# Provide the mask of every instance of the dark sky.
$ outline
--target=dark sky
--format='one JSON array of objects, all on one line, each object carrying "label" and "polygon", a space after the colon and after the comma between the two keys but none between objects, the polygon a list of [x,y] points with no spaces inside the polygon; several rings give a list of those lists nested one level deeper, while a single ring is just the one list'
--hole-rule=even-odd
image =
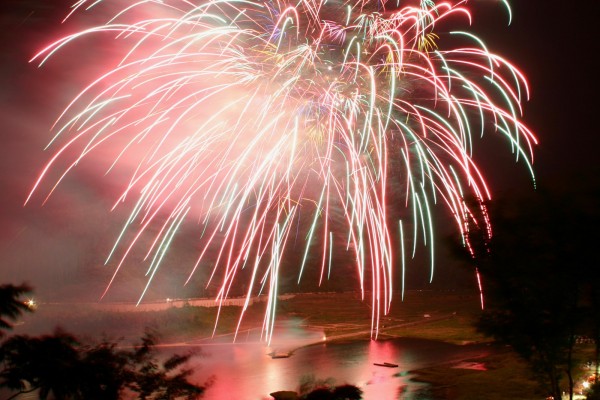
[{"label": "dark sky", "polygon": [[[598,104],[598,97],[595,93],[598,83],[597,62],[592,61],[594,53],[598,46],[594,39],[594,17],[600,10],[600,3],[590,0],[571,2],[552,0],[517,0],[512,2],[515,23],[508,29],[501,29],[499,18],[492,19],[484,18],[483,21],[496,21],[483,28],[481,34],[496,51],[508,57],[520,66],[528,77],[532,91],[531,100],[525,107],[525,120],[536,133],[540,141],[535,157],[535,167],[538,180],[541,186],[565,185],[575,176],[597,168],[598,133],[594,122]],[[501,174],[496,178],[504,190],[511,191],[511,176],[517,178],[516,173],[506,174],[507,170],[490,168],[489,170]]]},{"label": "dark sky", "polygon": [[[44,295],[97,299],[109,273],[98,268],[99,260],[110,244],[119,215],[106,213],[111,204],[106,193],[114,193],[116,182],[104,181],[103,186],[90,184],[85,165],[70,178],[43,208],[41,195],[33,203],[22,207],[28,191],[48,157],[43,148],[49,141],[51,124],[78,88],[78,75],[74,65],[86,69],[85,59],[93,55],[93,47],[87,51],[91,54],[71,55],[41,70],[28,63],[28,59],[60,30],[59,19],[64,13],[61,3],[43,0],[3,0],[0,6],[0,144],[0,283],[28,281]],[[598,112],[598,62],[593,60],[598,49],[597,34],[599,3],[595,0],[571,2],[552,0],[512,0],[513,24],[507,28],[505,9],[494,0],[470,0],[469,7],[474,11],[474,32],[484,39],[489,48],[511,60],[527,75],[532,93],[531,101],[525,105],[525,120],[540,140],[534,163],[539,185],[568,187],[574,177],[581,176],[598,183],[598,178],[588,171],[597,170],[598,130],[595,116]],[[533,190],[525,166],[514,163],[506,143],[491,140],[485,144],[478,160],[487,174],[495,196],[509,196]],[[132,277],[132,282],[114,288],[114,298],[130,291],[138,292],[144,283]],[[181,293],[178,280],[172,279],[173,293]],[[183,251],[177,257],[185,262],[191,256]],[[438,262],[438,268],[443,269],[443,260]]]}]

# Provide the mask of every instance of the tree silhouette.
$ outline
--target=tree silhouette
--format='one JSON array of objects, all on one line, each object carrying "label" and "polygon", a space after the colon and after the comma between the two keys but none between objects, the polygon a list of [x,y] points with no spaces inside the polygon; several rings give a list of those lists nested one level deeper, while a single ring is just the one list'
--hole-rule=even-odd
[{"label": "tree silhouette", "polygon": [[131,365],[135,365],[136,370],[130,372],[134,378],[127,386],[133,391],[139,393],[139,398],[142,400],[150,399],[159,400],[179,399],[183,397],[189,400],[199,398],[203,393],[206,388],[189,383],[188,378],[193,371],[183,367],[189,360],[193,354],[180,355],[175,354],[161,364],[157,363],[155,355],[155,345],[157,336],[148,330],[142,339],[142,343],[134,352],[129,355],[131,361]]},{"label": "tree silhouette", "polygon": [[332,393],[330,389],[325,387],[321,387],[323,388],[317,388],[313,390],[304,396],[303,395],[303,399],[308,400],[334,400],[333,394]]},{"label": "tree silhouette", "polygon": [[126,393],[132,394],[137,393],[139,399],[169,400],[185,398],[190,400],[199,398],[204,393],[205,387],[190,383],[188,379],[192,371],[184,367],[192,355],[175,355],[160,363],[157,353],[155,335],[148,333],[143,337],[140,345],[133,348],[120,348],[116,342],[105,341],[97,345],[84,345],[72,335],[57,329],[53,334],[36,337],[17,335],[10,338],[0,347],[0,361],[3,367],[0,373],[0,387],[5,387],[17,392],[11,398],[21,393],[39,390],[39,398],[43,400],[51,397],[57,400],[118,400]]},{"label": "tree silhouette", "polygon": [[[19,335],[9,338],[0,348],[0,361],[4,365],[0,375],[0,386],[21,392],[39,389],[39,398],[45,400],[51,392],[53,397],[58,400],[71,398],[77,391],[77,377],[80,365],[77,347],[79,343],[75,337],[58,329],[54,334],[37,337],[30,337],[26,335]],[[27,390],[24,380],[31,385],[31,389]]]},{"label": "tree silhouette", "polygon": [[600,323],[598,293],[600,289],[600,276],[594,262],[597,250],[596,235],[590,234],[586,226],[595,226],[598,222],[598,199],[596,190],[590,189],[586,194],[584,190],[576,191],[578,196],[540,190],[531,198],[497,203],[490,211],[494,229],[491,239],[481,239],[483,232],[475,228],[471,230],[470,243],[474,243],[475,257],[467,256],[481,274],[486,302],[486,307],[477,326],[481,331],[509,345],[526,360],[554,398],[561,398],[561,379],[566,374],[570,394],[573,388],[572,369],[576,335],[597,333]]},{"label": "tree silhouette", "polygon": [[82,355],[80,367],[76,372],[74,378],[79,381],[78,392],[81,398],[92,400],[102,400],[119,399],[121,393],[124,389],[127,383],[135,379],[135,375],[129,371],[128,363],[130,362],[130,357],[127,351],[118,350],[117,343],[105,341],[96,346],[91,346],[86,349],[82,349],[81,354]]},{"label": "tree silhouette", "polygon": [[[160,363],[156,348],[157,334],[147,331],[138,346],[127,348],[119,347],[118,343],[106,340],[96,345],[85,345],[73,335],[57,328],[53,334],[31,337],[27,335],[15,335],[4,341],[0,347],[0,386],[16,392],[9,399],[14,398],[20,394],[39,390],[39,399],[44,400],[50,397],[56,400],[119,400],[126,391],[130,394],[137,393],[140,399],[167,400],[184,398],[190,400],[201,397],[207,386],[200,386],[187,381],[193,371],[185,366],[193,354],[174,355]],[[0,337],[4,335],[6,330],[12,329],[11,321],[16,320],[23,312],[32,311],[31,307],[20,297],[32,291],[26,283],[19,286],[9,285],[0,285]]]},{"label": "tree silhouette", "polygon": [[300,393],[292,391],[278,391],[269,394],[276,400],[358,400],[362,399],[362,391],[359,387],[349,384],[345,384],[337,386],[333,386],[332,379],[320,380],[315,379],[314,375],[309,375],[302,378],[299,389]]},{"label": "tree silhouette", "polygon": [[586,396],[586,400],[600,400],[600,382],[595,382],[590,388]]},{"label": "tree silhouette", "polygon": [[315,388],[300,398],[304,400],[358,400],[362,399],[362,390],[356,386],[348,384],[346,384],[333,387],[327,386]]},{"label": "tree silhouette", "polygon": [[11,330],[13,326],[10,321],[14,321],[25,312],[29,312],[33,310],[20,298],[24,295],[31,292],[31,289],[28,285],[24,284],[17,286],[7,284],[5,285],[0,285],[0,338],[4,336],[6,330]]},{"label": "tree silhouette", "polygon": [[358,400],[362,399],[362,390],[356,386],[348,384],[337,386],[333,389],[333,398],[337,400]]}]

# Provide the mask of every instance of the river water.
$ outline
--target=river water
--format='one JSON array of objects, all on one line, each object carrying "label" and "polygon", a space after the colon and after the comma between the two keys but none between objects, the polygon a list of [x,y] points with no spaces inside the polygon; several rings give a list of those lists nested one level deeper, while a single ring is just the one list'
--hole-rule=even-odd
[{"label": "river water", "polygon": [[[267,354],[272,351],[283,352],[259,343],[208,343],[201,345],[201,356],[194,358],[192,365],[195,369],[193,380],[200,383],[212,377],[214,381],[206,393],[205,400],[254,400],[271,399],[269,393],[281,390],[297,390],[302,379],[332,380],[335,385],[347,383],[359,386],[363,391],[365,400],[386,400],[390,399],[419,400],[432,400],[427,394],[427,384],[416,382],[411,371],[448,363],[455,363],[484,356],[492,352],[491,348],[485,345],[460,346],[436,341],[403,338],[390,340],[364,340],[341,342],[324,342],[296,349],[289,358],[272,358]],[[397,369],[373,365],[386,362],[398,365]],[[293,347],[291,342],[275,344],[282,348],[286,346]],[[303,337],[295,345],[300,345],[309,338]],[[175,352],[181,352],[182,348],[176,348]]]}]

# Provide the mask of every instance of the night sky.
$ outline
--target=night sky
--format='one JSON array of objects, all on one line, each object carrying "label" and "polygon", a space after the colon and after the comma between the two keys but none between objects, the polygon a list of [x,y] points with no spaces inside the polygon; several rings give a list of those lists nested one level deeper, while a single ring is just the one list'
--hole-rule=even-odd
[{"label": "night sky", "polygon": [[[108,213],[118,181],[108,178],[99,183],[91,175],[92,166],[84,163],[65,182],[47,204],[42,207],[43,196],[39,195],[24,208],[23,202],[50,153],[42,151],[50,138],[50,126],[80,86],[78,68],[94,56],[93,45],[86,54],[70,55],[70,59],[56,57],[49,67],[40,69],[28,63],[28,59],[59,33],[70,28],[60,26],[60,18],[66,14],[69,2],[38,0],[3,0],[0,6],[0,125],[0,222],[0,283],[28,281],[39,295],[59,299],[97,300],[111,272],[99,267],[123,218],[118,212]],[[525,121],[541,141],[535,153],[534,166],[539,186],[560,187],[568,191],[573,179],[589,179],[591,185],[597,185],[598,147],[598,62],[593,60],[598,49],[597,34],[599,3],[595,0],[571,2],[552,0],[512,0],[514,23],[508,27],[505,9],[493,0],[472,0],[470,4],[476,23],[472,30],[480,36],[491,50],[504,56],[520,67],[528,78],[532,94],[530,102],[525,104]],[[484,140],[478,160],[487,175],[495,197],[513,196],[534,191],[524,164],[515,164],[507,142]],[[114,286],[113,299],[127,298],[128,291],[138,292],[143,282],[131,276],[132,283]],[[183,240],[175,261],[186,262],[194,259],[194,245]],[[187,295],[176,278],[166,282],[176,294]],[[438,267],[444,277],[444,260],[438,259]]]}]

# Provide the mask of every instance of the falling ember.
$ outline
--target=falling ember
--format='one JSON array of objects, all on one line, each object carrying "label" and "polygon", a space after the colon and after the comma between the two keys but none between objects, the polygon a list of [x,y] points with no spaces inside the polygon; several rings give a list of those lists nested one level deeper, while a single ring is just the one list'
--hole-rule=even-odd
[{"label": "falling ember", "polygon": [[[418,241],[430,248],[432,276],[434,228],[430,210],[436,202],[446,206],[463,238],[471,220],[483,210],[472,210],[464,198],[476,198],[480,204],[491,197],[482,172],[473,160],[473,140],[485,134],[504,136],[518,159],[530,166],[535,137],[521,120],[521,103],[529,95],[524,75],[507,60],[488,51],[481,39],[466,31],[447,32],[448,25],[470,26],[471,14],[466,1],[376,1],[245,1],[145,0],[118,10],[106,23],[60,38],[31,59],[42,65],[68,47],[98,35],[110,35],[123,54],[120,61],[89,81],[89,85],[70,102],[55,124],[54,153],[32,189],[32,195],[59,162],[68,165],[49,195],[82,158],[100,149],[113,155],[109,171],[122,165],[130,169],[115,207],[127,197],[137,199],[108,259],[117,274],[143,237],[153,236],[147,249],[149,286],[178,231],[184,224],[197,223],[199,248],[197,262],[191,267],[188,282],[197,270],[211,264],[210,280],[221,280],[217,300],[226,300],[241,269],[248,269],[247,298],[264,291],[270,299],[263,326],[268,338],[272,331],[282,261],[291,251],[301,254],[298,280],[306,269],[318,264],[321,279],[335,278],[333,247],[345,249],[354,261],[363,295],[369,291],[372,299],[372,330],[376,336],[380,316],[390,310],[394,269],[404,268],[405,239],[411,236],[413,257]],[[114,10],[111,0],[79,0],[67,18],[105,8]],[[481,224],[490,224],[484,212]],[[394,237],[402,240],[400,251]]]},{"label": "falling ember", "polygon": [[476,275],[478,286],[480,297],[481,309],[483,310],[485,309],[484,302],[484,296],[482,283],[481,279],[481,275],[477,267],[476,269]]}]

